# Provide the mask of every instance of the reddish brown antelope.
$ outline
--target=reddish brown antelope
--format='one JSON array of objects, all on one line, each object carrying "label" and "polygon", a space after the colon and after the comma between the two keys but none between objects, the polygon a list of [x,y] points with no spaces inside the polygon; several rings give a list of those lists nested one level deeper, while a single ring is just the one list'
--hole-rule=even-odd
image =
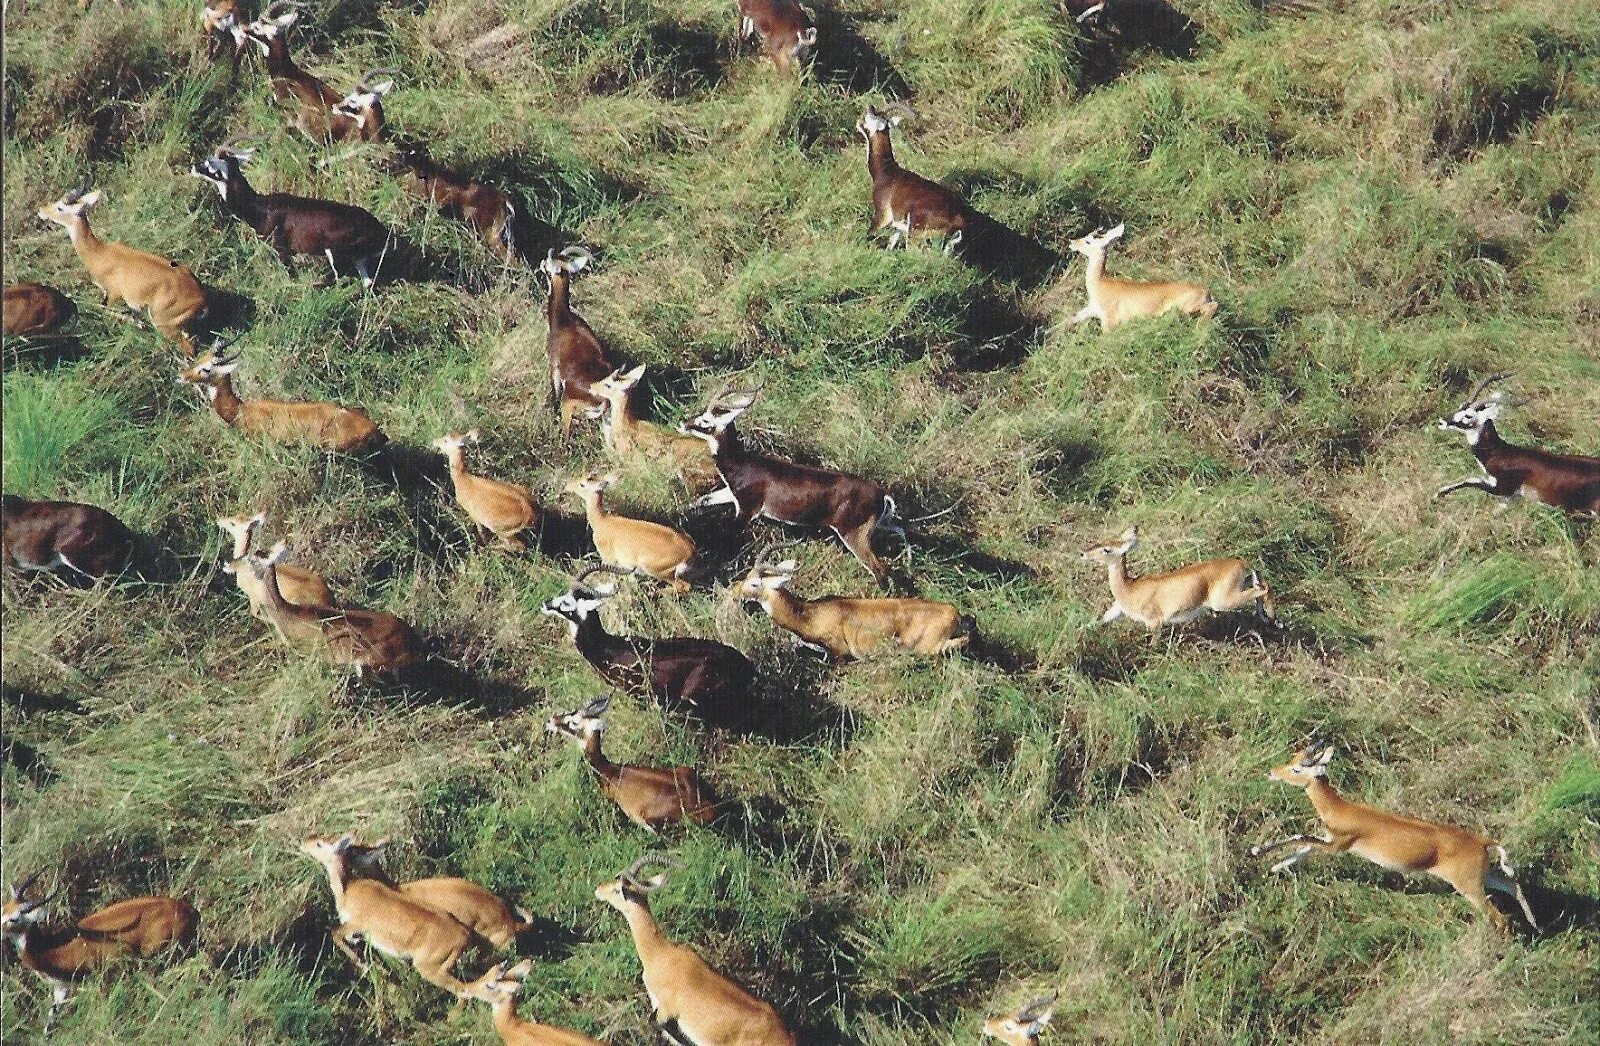
[{"label": "reddish brown antelope", "polygon": [[241,432],[284,444],[308,444],[346,453],[359,454],[375,451],[387,442],[387,438],[370,418],[358,410],[327,402],[270,400],[266,399],[243,400],[234,392],[231,376],[238,366],[239,352],[229,356],[222,355],[225,346],[219,344],[180,374],[180,381],[199,387],[222,422]]},{"label": "reddish brown antelope", "polygon": [[817,44],[818,30],[808,12],[794,0],[738,0],[741,40],[759,39],[765,52],[780,72],[787,73],[797,66],[801,68]]},{"label": "reddish brown antelope", "polygon": [[76,310],[72,301],[55,288],[32,282],[22,282],[6,287],[3,293],[3,330],[5,335],[23,337],[40,336],[55,333],[71,319]]},{"label": "reddish brown antelope", "polygon": [[135,545],[134,535],[116,516],[96,506],[71,502],[33,501],[5,493],[0,500],[0,537],[5,567],[26,571],[53,571],[60,567],[87,578],[100,578],[119,573],[131,566]]},{"label": "reddish brown antelope", "polygon": [[1050,995],[1032,999],[1013,1014],[993,1017],[984,1023],[983,1032],[986,1037],[998,1040],[1006,1046],[1037,1046],[1040,1034],[1053,1017],[1053,1008],[1058,996]]},{"label": "reddish brown antelope", "polygon": [[399,148],[399,158],[405,172],[400,179],[401,188],[411,195],[428,201],[446,216],[465,223],[479,235],[487,246],[508,264],[525,260],[524,248],[519,238],[518,217],[515,198],[508,192],[439,167],[430,160],[422,146],[411,145]]},{"label": "reddish brown antelope", "polygon": [[888,243],[890,249],[903,242],[908,249],[913,236],[946,236],[944,252],[948,256],[962,242],[973,212],[956,192],[901,167],[894,157],[891,136],[892,129],[900,125],[903,117],[896,109],[909,115],[910,108],[897,102],[882,114],[870,105],[857,125],[857,131],[868,144],[868,166],[873,188],[873,217],[869,235],[887,228],[892,230]]},{"label": "reddish brown antelope", "polygon": [[1141,282],[1109,277],[1104,274],[1108,246],[1123,235],[1125,227],[1121,224],[1107,232],[1097,231],[1069,242],[1069,248],[1087,258],[1086,279],[1088,304],[1067,321],[1074,326],[1092,318],[1100,321],[1103,330],[1109,330],[1130,319],[1157,316],[1174,310],[1181,314],[1209,318],[1217,312],[1218,304],[1205,287],[1184,282]]},{"label": "reddish brown antelope", "polygon": [[253,22],[243,28],[241,35],[260,49],[270,79],[275,102],[292,110],[292,124],[319,146],[335,142],[372,140],[353,116],[335,111],[346,98],[321,79],[300,68],[288,54],[286,31],[299,20],[299,5],[276,0]]},{"label": "reddish brown antelope", "polygon": [[585,320],[570,308],[570,285],[573,276],[593,262],[593,254],[581,246],[569,246],[558,254],[552,249],[539,266],[550,282],[547,306],[548,331],[547,346],[554,397],[558,408],[563,439],[570,438],[573,417],[579,411],[602,406],[606,402],[589,389],[592,383],[602,380],[614,370],[599,340]]},{"label": "reddish brown antelope", "polygon": [[1138,544],[1138,528],[1125,530],[1119,542],[1094,546],[1081,554],[1084,561],[1105,564],[1114,602],[1100,620],[1106,624],[1124,615],[1152,629],[1191,622],[1209,611],[1224,612],[1255,604],[1266,619],[1273,620],[1276,609],[1268,586],[1244,560],[1234,558],[1216,559],[1193,564],[1165,573],[1131,577],[1127,570],[1126,557]]},{"label": "reddish brown antelope", "polygon": [[1504,401],[1501,391],[1480,399],[1487,386],[1511,376],[1498,373],[1482,381],[1455,414],[1438,422],[1439,428],[1464,431],[1471,451],[1486,475],[1464,479],[1439,488],[1436,495],[1441,497],[1461,489],[1478,489],[1504,499],[1498,509],[1508,508],[1513,498],[1523,497],[1562,511],[1600,514],[1600,458],[1550,452],[1539,448],[1514,446],[1501,439],[1495,424]]},{"label": "reddish brown antelope", "polygon": [[354,607],[302,606],[289,602],[283,595],[277,580],[277,565],[288,551],[281,541],[267,553],[253,553],[244,558],[245,565],[261,583],[264,610],[286,645],[317,644],[332,663],[351,666],[359,678],[366,673],[397,674],[425,659],[423,644],[408,624],[393,614]]},{"label": "reddish brown antelope", "polygon": [[684,822],[708,825],[717,817],[717,800],[691,766],[664,768],[614,764],[602,752],[602,738],[606,728],[605,716],[610,704],[610,697],[600,696],[569,713],[552,716],[545,725],[548,733],[566,736],[577,744],[599,779],[601,791],[619,806],[630,820],[649,831],[656,832],[665,825]]}]

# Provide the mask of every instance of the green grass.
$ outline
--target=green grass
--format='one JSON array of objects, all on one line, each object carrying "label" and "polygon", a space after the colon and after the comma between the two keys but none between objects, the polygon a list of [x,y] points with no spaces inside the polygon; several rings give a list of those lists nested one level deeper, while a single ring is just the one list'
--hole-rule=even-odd
[{"label": "green grass", "polygon": [[[1600,563],[1592,524],[1464,492],[1435,502],[1437,486],[1477,471],[1461,438],[1433,427],[1482,373],[1515,370],[1502,429],[1510,439],[1588,455],[1600,448],[1600,12],[1558,0],[1180,2],[1199,28],[1188,55],[1070,25],[1044,0],[848,1],[828,9],[816,75],[791,83],[731,47],[734,6],[721,0],[316,5],[295,52],[339,87],[376,64],[403,68],[387,116],[444,161],[515,187],[533,217],[597,252],[573,299],[620,359],[650,363],[649,411],[674,422],[727,382],[763,386],[743,429],[760,446],[879,478],[919,526],[907,568],[922,592],[973,613],[993,656],[816,667],[728,592],[746,551],[711,590],[672,600],[629,586],[606,614],[619,632],[722,637],[758,662],[767,701],[825,710],[825,726],[799,739],[719,741],[619,697],[605,745],[615,760],[697,764],[742,810],[726,829],[648,837],[603,799],[571,746],[546,737],[542,720],[600,691],[560,626],[537,612],[576,563],[480,548],[443,487],[237,436],[180,386],[170,345],[107,314],[64,235],[33,212],[88,177],[104,190],[96,230],[189,264],[206,284],[251,299],[238,386],[245,395],[339,400],[370,412],[410,461],[446,430],[481,427],[474,468],[532,485],[552,511],[577,515],[561,484],[603,461],[592,427],[563,446],[547,406],[542,280],[495,266],[469,235],[401,194],[375,148],[325,168],[268,103],[258,62],[234,85],[193,58],[194,8],[169,0],[92,9],[61,0],[7,11],[3,206],[5,278],[50,282],[79,303],[73,346],[6,346],[4,489],[105,504],[166,552],[150,580],[85,591],[7,579],[4,603],[4,877],[43,867],[73,914],[143,891],[184,893],[203,911],[201,956],[88,984],[62,1016],[58,1043],[460,1043],[496,1041],[484,1008],[460,1012],[394,962],[362,978],[326,941],[335,918],[321,873],[294,850],[313,831],[394,835],[396,875],[467,874],[559,927],[538,957],[521,1012],[631,1046],[652,1041],[632,941],[593,889],[646,850],[669,850],[685,863],[652,904],[668,931],[779,1007],[809,1042],[972,1044],[985,1015],[1060,990],[1050,1042],[1592,1042],[1599,1035]],[[1247,848],[1310,824],[1309,805],[1265,775],[1313,728],[1340,744],[1332,780],[1351,797],[1476,829],[1506,844],[1549,925],[1543,935],[1497,940],[1458,897],[1349,858],[1321,858],[1274,878]],[[344,600],[403,613],[475,685],[384,695],[282,651],[219,570],[217,516],[257,508]],[[358,201],[404,231],[442,277],[360,290],[291,273],[183,169],[223,139],[257,138],[256,186]],[[888,254],[865,240],[869,185],[854,125],[867,101],[914,105],[896,155],[1046,249],[1025,278],[995,277],[928,249]],[[1226,554],[1257,563],[1280,597],[1287,637],[1260,647],[1223,621],[1154,639],[1126,621],[1101,628],[1106,580],[1079,552],[1137,522],[1143,572]],[[1203,281],[1223,305],[1216,321],[1065,326],[1085,294],[1069,238],[1120,222],[1112,274]],[[835,542],[800,547],[799,592],[868,594],[867,575]],[[49,992],[14,963],[3,973],[0,1038],[37,1039]],[[623,479],[613,503],[655,519],[684,518],[677,487],[648,469]]]}]

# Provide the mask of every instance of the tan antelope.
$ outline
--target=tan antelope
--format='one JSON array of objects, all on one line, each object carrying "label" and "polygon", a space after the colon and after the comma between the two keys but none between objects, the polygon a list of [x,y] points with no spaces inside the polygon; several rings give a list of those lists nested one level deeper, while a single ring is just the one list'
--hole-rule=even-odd
[{"label": "tan antelope", "polygon": [[[222,568],[224,572],[234,577],[237,586],[248,598],[251,615],[262,620],[268,620],[263,584],[243,561],[251,550],[256,531],[265,521],[264,512],[248,516],[218,517],[215,522],[233,541],[231,558]],[[280,590],[288,602],[304,606],[335,606],[335,601],[324,579],[310,570],[280,562],[277,566],[277,578]]]},{"label": "tan antelope", "polygon": [[37,211],[39,218],[66,228],[74,248],[94,282],[104,296],[104,305],[108,310],[116,300],[135,313],[146,309],[156,330],[179,345],[186,357],[193,358],[195,351],[192,328],[204,319],[208,307],[205,293],[191,271],[179,263],[121,244],[100,239],[90,226],[85,213],[102,199],[100,191],[88,192],[87,184]]},{"label": "tan antelope", "polygon": [[689,492],[696,495],[719,484],[719,476],[708,446],[700,439],[639,419],[633,407],[633,394],[646,369],[643,364],[627,371],[619,370],[590,385],[590,391],[605,401],[605,405],[596,409],[602,421],[605,444],[610,453],[624,461],[663,461],[672,469]]},{"label": "tan antelope", "polygon": [[552,716],[546,724],[547,732],[566,736],[578,744],[590,766],[598,776],[602,792],[620,807],[632,822],[652,832],[668,824],[687,821],[703,825],[710,824],[717,816],[717,799],[690,766],[662,768],[613,764],[602,752],[602,739],[606,726],[604,716],[609,707],[610,697],[601,696],[593,699],[570,713]]},{"label": "tan antelope", "polygon": [[359,878],[352,874],[349,851],[354,841],[350,834],[337,837],[315,836],[305,839],[300,852],[321,864],[326,871],[340,923],[330,934],[334,944],[365,974],[368,966],[351,945],[353,938],[362,940],[382,954],[409,961],[421,977],[461,998],[468,986],[454,976],[454,967],[472,939],[468,929],[455,919],[409,899],[399,891],[375,879]]},{"label": "tan antelope", "polygon": [[346,849],[352,873],[373,878],[397,890],[408,899],[453,918],[494,948],[504,950],[515,946],[520,935],[535,928],[532,915],[524,909],[508,905],[495,893],[467,879],[456,877],[434,877],[396,883],[385,870],[381,860],[392,842],[387,836],[369,844],[353,843]]},{"label": "tan antelope", "polygon": [[220,344],[202,356],[180,374],[180,380],[200,389],[218,416],[231,427],[241,432],[286,444],[308,444],[340,452],[358,454],[375,451],[387,442],[387,438],[369,416],[360,411],[329,402],[241,399],[233,389],[231,375],[237,370],[239,353],[223,357]]},{"label": "tan antelope", "polygon": [[715,971],[690,949],[669,941],[650,912],[646,897],[666,882],[665,871],[648,878],[639,877],[648,864],[664,864],[661,858],[646,854],[614,879],[598,886],[595,897],[620,911],[626,917],[643,970],[643,978],[656,1027],[673,1042],[705,1046],[794,1046],[796,1040],[774,1008]]},{"label": "tan antelope", "polygon": [[519,534],[539,523],[539,511],[530,490],[523,486],[474,474],[468,471],[464,458],[464,444],[479,442],[480,434],[476,428],[462,433],[449,433],[434,441],[433,447],[446,457],[457,502],[477,527],[494,534],[505,548],[517,551],[526,549],[526,544]]},{"label": "tan antelope", "polygon": [[565,489],[582,500],[595,545],[603,564],[626,571],[645,574],[668,583],[675,593],[687,592],[691,587],[683,576],[691,570],[696,547],[686,534],[666,525],[617,515],[606,511],[602,500],[603,492],[619,480],[616,472],[603,475],[591,474],[573,480]]},{"label": "tan antelope", "polygon": [[1505,918],[1488,899],[1486,889],[1502,893],[1516,899],[1532,928],[1539,927],[1504,847],[1485,837],[1461,828],[1398,815],[1343,799],[1326,780],[1327,767],[1334,754],[1334,747],[1312,740],[1287,763],[1268,772],[1270,779],[1304,789],[1327,833],[1327,838],[1298,834],[1250,849],[1253,857],[1290,845],[1297,847],[1291,855],[1272,866],[1272,872],[1286,871],[1315,850],[1337,853],[1351,852],[1391,871],[1428,873],[1447,882],[1504,933],[1508,928]]},{"label": "tan antelope", "polygon": [[969,645],[971,624],[953,605],[917,598],[855,598],[832,596],[807,600],[793,594],[787,587],[798,570],[797,560],[772,561],[769,557],[778,549],[798,543],[778,542],[765,547],[737,590],[743,600],[758,603],[778,626],[792,633],[797,643],[840,659],[861,658],[885,646],[924,655],[943,655]]},{"label": "tan antelope", "polygon": [[993,1017],[986,1021],[983,1027],[985,1037],[996,1039],[1008,1046],[1037,1046],[1040,1034],[1053,1017],[1053,1008],[1058,996],[1050,995],[1032,999],[1013,1014]]},{"label": "tan antelope", "polygon": [[490,1004],[497,1034],[506,1046],[606,1046],[606,1044],[577,1032],[523,1019],[515,1014],[515,999],[532,967],[531,960],[524,960],[513,966],[506,962],[500,962],[467,987],[465,996]]},{"label": "tan antelope", "polygon": [[198,914],[189,902],[164,896],[143,896],[116,902],[68,926],[54,926],[44,923],[44,908],[61,890],[30,901],[26,895],[40,875],[35,873],[12,885],[0,915],[4,934],[11,939],[21,964],[51,984],[54,997],[45,1024],[47,1033],[75,983],[125,958],[148,958],[170,949],[190,947],[195,942]]},{"label": "tan antelope", "polygon": [[1206,288],[1195,284],[1180,282],[1141,282],[1105,276],[1106,255],[1110,244],[1124,234],[1125,226],[1121,224],[1107,232],[1097,231],[1069,242],[1069,249],[1087,258],[1086,279],[1088,304],[1068,321],[1074,326],[1093,318],[1099,320],[1103,330],[1109,330],[1130,319],[1157,316],[1174,310],[1184,315],[1210,318],[1217,312],[1218,304]]},{"label": "tan antelope", "polygon": [[1242,559],[1226,558],[1195,563],[1167,573],[1130,577],[1127,571],[1126,556],[1139,543],[1137,526],[1124,532],[1119,543],[1093,546],[1082,554],[1083,561],[1106,564],[1113,603],[1100,620],[1106,624],[1124,615],[1153,629],[1190,622],[1209,611],[1224,612],[1258,603],[1259,611],[1267,620],[1274,620],[1275,606],[1268,586]]}]

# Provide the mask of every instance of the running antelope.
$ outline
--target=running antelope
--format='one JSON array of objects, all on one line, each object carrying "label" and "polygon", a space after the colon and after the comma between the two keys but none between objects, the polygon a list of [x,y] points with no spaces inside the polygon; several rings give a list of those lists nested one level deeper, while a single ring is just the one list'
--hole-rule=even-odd
[{"label": "running antelope", "polygon": [[530,490],[523,486],[470,473],[465,464],[463,447],[468,442],[477,443],[481,436],[476,428],[463,433],[449,433],[434,441],[433,446],[446,457],[457,502],[477,527],[495,535],[506,548],[517,551],[526,550],[526,543],[518,534],[538,524],[539,511]]},{"label": "running antelope", "polygon": [[774,543],[763,549],[737,591],[745,601],[758,603],[777,625],[792,633],[796,643],[839,659],[861,658],[887,645],[918,654],[942,655],[968,646],[972,622],[948,604],[915,598],[862,599],[834,596],[805,600],[787,589],[799,568],[794,558],[778,562],[769,559],[776,550],[796,543]]},{"label": "running antelope", "polygon": [[21,282],[6,287],[3,293],[3,331],[6,336],[26,337],[47,335],[56,332],[72,318],[76,310],[72,301],[55,288],[32,282]]},{"label": "running antelope", "polygon": [[1106,624],[1124,615],[1154,630],[1166,625],[1177,625],[1192,621],[1208,611],[1225,612],[1256,603],[1263,617],[1272,620],[1276,611],[1269,587],[1242,559],[1226,558],[1195,563],[1167,573],[1129,577],[1125,558],[1138,544],[1137,526],[1124,531],[1119,543],[1093,546],[1082,554],[1083,561],[1104,563],[1107,568],[1113,603],[1100,620]]},{"label": "running antelope", "polygon": [[603,1043],[577,1032],[523,1019],[515,1014],[515,1000],[532,968],[532,960],[524,960],[513,966],[501,961],[468,986],[465,996],[490,1004],[497,1034],[506,1046],[607,1046]]},{"label": "running antelope", "polygon": [[632,822],[654,833],[666,825],[685,821],[703,825],[710,824],[717,817],[717,800],[692,768],[687,766],[662,768],[613,764],[602,752],[602,740],[606,727],[605,716],[610,704],[610,697],[600,696],[569,713],[552,716],[546,724],[547,732],[566,736],[578,744],[590,766],[598,776],[602,792],[620,807]]},{"label": "running antelope", "polygon": [[350,850],[355,839],[347,833],[339,837],[315,836],[305,839],[300,852],[321,864],[326,871],[340,923],[330,934],[334,944],[365,974],[368,966],[351,945],[353,939],[361,939],[382,954],[409,961],[423,978],[461,998],[468,986],[454,976],[454,968],[473,938],[466,927],[454,919],[408,898],[399,891],[375,879],[356,877],[352,872]]},{"label": "running antelope", "polygon": [[590,386],[591,392],[605,400],[605,406],[598,409],[602,422],[606,447],[615,456],[626,461],[666,462],[690,493],[699,493],[717,484],[719,476],[706,444],[700,440],[665,427],[640,420],[633,406],[634,393],[645,372],[645,364],[626,371],[618,370]]},{"label": "running antelope", "polygon": [[570,286],[572,277],[592,262],[593,254],[582,246],[569,246],[557,254],[552,248],[539,266],[550,282],[547,306],[548,331],[547,346],[554,395],[559,413],[563,439],[569,439],[574,415],[580,410],[603,406],[605,401],[590,390],[590,386],[615,371],[599,340],[587,322],[570,308]]},{"label": "running antelope", "polygon": [[856,128],[868,145],[868,166],[873,188],[873,216],[869,236],[887,228],[892,230],[888,243],[890,249],[903,242],[908,249],[914,235],[946,235],[944,253],[950,256],[964,237],[973,213],[965,201],[954,191],[901,167],[894,158],[891,136],[892,129],[899,126],[910,108],[898,103],[881,113],[869,105]]},{"label": "running antelope", "polygon": [[286,553],[286,546],[281,541],[267,553],[254,552],[245,558],[245,565],[261,583],[264,611],[281,638],[288,645],[309,643],[320,645],[332,663],[351,666],[359,678],[366,673],[395,674],[423,660],[423,645],[409,625],[394,614],[353,607],[302,606],[289,602],[283,595],[277,579],[277,566]]},{"label": "running antelope", "polygon": [[1086,279],[1088,304],[1068,321],[1074,326],[1093,318],[1099,320],[1103,330],[1109,330],[1129,319],[1156,316],[1175,311],[1187,316],[1213,317],[1219,306],[1206,287],[1180,282],[1141,282],[1105,276],[1105,264],[1109,245],[1123,235],[1126,226],[1119,224],[1108,232],[1099,230],[1069,242],[1069,249],[1087,258]]},{"label": "running antelope", "polygon": [[767,54],[780,72],[787,73],[797,66],[802,67],[817,43],[818,31],[807,11],[794,0],[737,0],[740,22],[740,40],[758,38]]},{"label": "running antelope", "polygon": [[990,1018],[983,1026],[983,1033],[986,1037],[996,1039],[1008,1046],[1037,1046],[1039,1036],[1053,1016],[1053,1008],[1058,996],[1050,995],[1031,999],[1014,1014]]},{"label": "running antelope", "polygon": [[[221,567],[224,572],[234,577],[237,586],[247,597],[251,615],[262,620],[270,620],[265,605],[264,585],[243,561],[251,551],[256,532],[265,520],[264,512],[248,516],[218,517],[215,522],[233,541],[231,559]],[[302,606],[319,607],[335,606],[334,598],[324,579],[312,571],[285,563],[278,563],[277,578],[280,590],[288,602]]]},{"label": "running antelope", "polygon": [[754,702],[756,667],[736,649],[718,642],[696,638],[645,639],[613,635],[604,629],[598,609],[617,592],[617,583],[591,586],[585,583],[596,573],[627,574],[623,571],[602,565],[588,568],[578,575],[565,593],[544,603],[541,612],[563,619],[580,654],[608,684],[637,695],[649,696],[668,710],[682,712],[715,726],[738,730],[747,724],[756,710]]},{"label": "running antelope", "polygon": [[392,842],[387,836],[371,844],[352,843],[346,850],[352,871],[377,880],[398,891],[409,900],[451,917],[497,950],[513,948],[521,935],[534,929],[533,917],[525,909],[508,905],[495,893],[467,879],[456,877],[434,877],[397,883],[386,872],[381,860]]},{"label": "running antelope", "polygon": [[33,501],[9,494],[0,497],[0,545],[5,566],[25,571],[52,571],[61,566],[84,578],[99,578],[117,574],[131,566],[135,548],[134,534],[116,516],[97,506],[71,502]]},{"label": "running antelope", "polygon": [[73,247],[104,297],[104,306],[109,310],[115,300],[134,313],[147,309],[154,328],[178,344],[188,358],[194,355],[193,329],[202,322],[208,309],[206,295],[190,269],[176,262],[120,244],[100,239],[89,225],[86,212],[101,200],[101,191],[88,192],[87,184],[37,211],[39,219],[60,225],[67,230]]},{"label": "running antelope", "polygon": [[686,593],[691,587],[684,577],[691,569],[696,547],[688,536],[674,528],[654,522],[626,517],[608,512],[603,505],[603,493],[620,479],[616,472],[603,475],[591,474],[572,480],[565,489],[567,493],[576,495],[583,503],[595,546],[603,563],[625,572],[642,573],[668,583],[674,593]]},{"label": "running antelope", "polygon": [[289,444],[308,444],[346,453],[359,454],[373,451],[386,444],[387,438],[370,418],[362,412],[333,403],[260,399],[242,400],[233,390],[231,376],[238,366],[238,352],[231,356],[219,355],[224,347],[219,345],[180,373],[180,380],[201,389],[216,413],[225,423],[242,433],[264,437],[274,442]]},{"label": "running antelope", "polygon": [[732,423],[755,402],[755,392],[722,394],[714,398],[703,413],[681,425],[679,430],[702,439],[707,445],[724,486],[692,502],[691,509],[731,503],[735,509],[735,526],[743,526],[760,517],[795,526],[828,527],[870,571],[881,587],[888,580],[888,568],[872,548],[872,535],[881,528],[904,538],[904,531],[894,523],[895,501],[878,483],[836,471],[798,464],[745,451]]},{"label": "running antelope", "polygon": [[148,958],[170,949],[191,947],[195,940],[199,914],[189,902],[164,896],[143,896],[116,902],[68,926],[45,924],[44,908],[61,890],[30,901],[26,895],[40,876],[37,872],[12,885],[0,915],[4,935],[11,939],[21,964],[51,984],[53,997],[44,1028],[48,1032],[76,982],[125,958]]},{"label": "running antelope", "polygon": [[1461,828],[1398,815],[1343,799],[1326,780],[1327,767],[1336,749],[1312,740],[1287,763],[1268,772],[1270,779],[1304,789],[1327,833],[1327,838],[1298,834],[1250,849],[1253,857],[1290,845],[1297,847],[1291,855],[1272,866],[1273,873],[1288,870],[1315,850],[1337,853],[1350,852],[1392,871],[1424,872],[1444,880],[1488,918],[1497,930],[1507,931],[1507,921],[1485,894],[1489,889],[1515,898],[1533,929],[1539,926],[1503,847],[1492,840]]},{"label": "running antelope", "polygon": [[1474,488],[1504,499],[1498,509],[1509,507],[1512,498],[1523,497],[1562,511],[1600,514],[1600,458],[1551,452],[1538,448],[1516,446],[1503,441],[1494,425],[1505,399],[1499,390],[1484,398],[1480,398],[1489,385],[1511,376],[1503,373],[1484,379],[1455,414],[1438,422],[1440,429],[1457,429],[1465,433],[1470,449],[1486,475],[1464,479],[1441,487],[1435,496],[1443,496],[1461,489]]},{"label": "running antelope", "polygon": [[290,107],[294,126],[319,146],[335,142],[372,140],[376,135],[369,136],[355,117],[337,110],[346,97],[321,79],[297,66],[289,54],[286,33],[299,20],[299,5],[276,0],[254,21],[241,29],[240,35],[260,49],[270,80],[274,99],[278,105]]},{"label": "running antelope", "polygon": [[647,866],[667,864],[661,858],[647,855],[610,881],[596,888],[596,898],[619,910],[627,920],[643,970],[643,978],[656,1027],[672,1042],[706,1046],[792,1046],[796,1041],[775,1009],[712,969],[692,949],[670,942],[650,912],[646,896],[666,883],[666,871],[647,878],[639,878]]}]

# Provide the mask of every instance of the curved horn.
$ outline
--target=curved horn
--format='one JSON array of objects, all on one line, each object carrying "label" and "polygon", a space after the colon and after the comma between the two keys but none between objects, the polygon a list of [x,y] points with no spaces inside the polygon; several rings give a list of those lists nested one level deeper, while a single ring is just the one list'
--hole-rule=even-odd
[{"label": "curved horn", "polygon": [[609,695],[602,695],[591,699],[578,709],[577,714],[587,717],[596,718],[604,715],[608,709],[611,699]]},{"label": "curved horn", "polygon": [[1030,1023],[1037,1019],[1055,1003],[1059,997],[1059,993],[1037,997],[1027,1002],[1017,1011],[1015,1019],[1020,1024]]},{"label": "curved horn", "polygon": [[66,195],[63,199],[66,203],[75,203],[88,192],[92,185],[92,179],[87,179],[77,187]]},{"label": "curved horn", "polygon": [[1468,398],[1468,402],[1473,402],[1477,400],[1488,386],[1511,377],[1513,372],[1500,372],[1502,373],[1493,374],[1482,380]]},{"label": "curved horn", "polygon": [[559,258],[568,259],[582,257],[589,262],[593,262],[594,256],[592,252],[587,248],[580,245],[572,245],[565,248],[559,252]]},{"label": "curved horn", "polygon": [[769,559],[772,554],[780,549],[799,546],[804,542],[797,540],[780,540],[769,543],[758,552],[754,565],[758,567],[773,565]]},{"label": "curved horn", "polygon": [[285,13],[289,10],[301,9],[303,5],[292,0],[274,0],[262,13],[261,18],[268,18],[281,13]]},{"label": "curved horn", "polygon": [[650,885],[640,880],[639,875],[645,868],[653,864],[661,866],[665,870],[683,867],[683,862],[675,858],[659,854],[645,854],[638,858],[619,878],[633,888],[647,893],[659,888],[661,884]]},{"label": "curved horn", "polygon": [[217,364],[225,364],[237,359],[242,353],[242,349],[230,355],[224,356],[225,351],[243,337],[243,332],[225,340],[219,333],[215,338],[209,350],[213,357],[213,362]]},{"label": "curved horn", "polygon": [[9,889],[10,897],[13,901],[22,901],[26,893],[41,876],[41,872],[35,871],[17,882],[11,885]]},{"label": "curved horn", "polygon": [[361,79],[358,84],[358,87],[367,87],[374,78],[380,75],[388,75],[392,76],[401,74],[402,70],[397,67],[380,67],[368,71]]},{"label": "curved horn", "polygon": [[884,114],[901,114],[905,119],[914,120],[919,119],[917,112],[907,103],[900,101],[891,101],[880,111]]},{"label": "curved horn", "polygon": [[587,578],[596,573],[607,573],[623,577],[630,576],[632,572],[606,564],[597,564],[587,568],[574,577],[573,587],[581,587]]}]

